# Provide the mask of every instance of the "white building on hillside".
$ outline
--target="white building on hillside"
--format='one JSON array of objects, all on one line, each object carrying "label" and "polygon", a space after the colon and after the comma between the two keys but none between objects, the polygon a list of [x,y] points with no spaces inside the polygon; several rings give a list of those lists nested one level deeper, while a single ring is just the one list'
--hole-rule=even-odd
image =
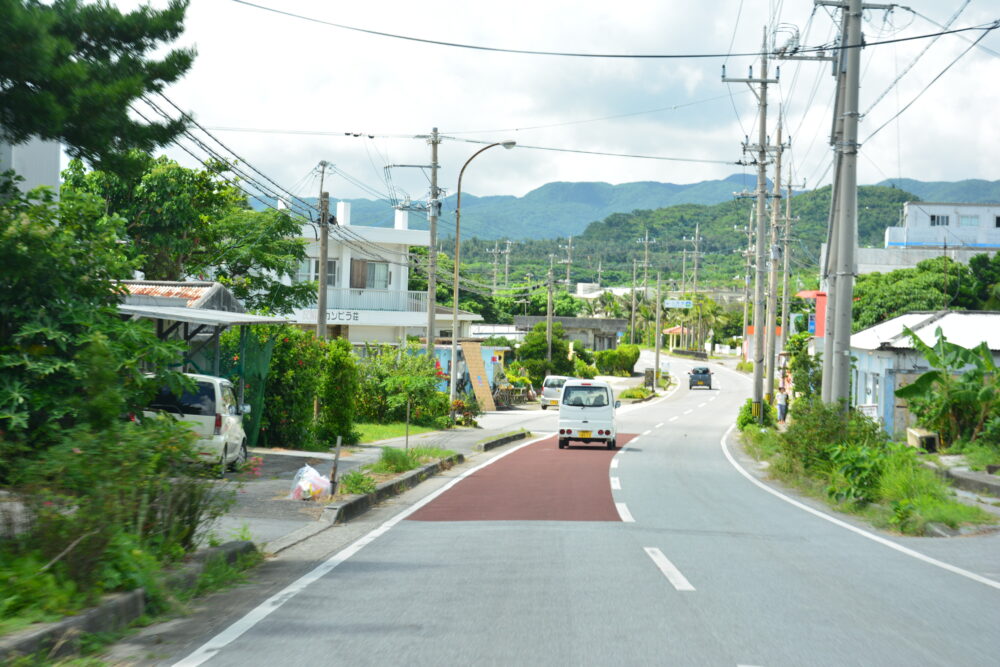
[{"label": "white building on hillside", "polygon": [[[885,273],[894,270],[914,267],[921,261],[945,255],[965,265],[973,255],[1000,251],[1000,204],[906,202],[903,206],[900,226],[886,227],[883,248],[856,248],[856,274]],[[821,248],[821,267],[826,260],[826,243]]]},{"label": "white building on hillside", "polygon": [[[350,203],[338,202],[336,212],[337,224],[330,226],[327,267],[327,337],[343,337],[354,343],[374,342],[398,343],[409,335],[425,336],[427,321],[427,291],[408,291],[409,269],[409,247],[429,247],[429,231],[409,229],[408,211],[397,209],[393,228],[352,225]],[[306,251],[309,259],[300,267],[298,280],[319,281],[319,244],[313,225],[303,225],[303,237],[309,241]],[[291,315],[295,324],[304,328],[315,327],[318,315],[315,302],[311,306],[297,310]],[[450,337],[452,325],[451,309],[437,306],[435,336]],[[459,311],[459,336],[469,336],[469,323],[483,319],[478,314]]]}]

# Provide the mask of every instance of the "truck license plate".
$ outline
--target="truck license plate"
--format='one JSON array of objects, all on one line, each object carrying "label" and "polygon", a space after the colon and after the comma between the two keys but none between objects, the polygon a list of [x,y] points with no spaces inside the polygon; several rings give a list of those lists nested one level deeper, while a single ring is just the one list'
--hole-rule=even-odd
[{"label": "truck license plate", "polygon": [[592,436],[592,431],[580,431],[580,436],[584,438],[588,438]]}]

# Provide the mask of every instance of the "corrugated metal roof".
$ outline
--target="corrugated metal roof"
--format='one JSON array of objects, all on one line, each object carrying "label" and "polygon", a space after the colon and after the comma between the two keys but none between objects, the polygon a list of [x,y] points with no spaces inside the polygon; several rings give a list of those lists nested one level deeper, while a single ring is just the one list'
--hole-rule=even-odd
[{"label": "corrugated metal roof", "polygon": [[230,326],[246,324],[279,324],[290,323],[289,319],[278,317],[264,316],[207,309],[199,309],[169,306],[150,306],[128,305],[123,304],[118,307],[119,312],[135,316],[163,320],[213,326]]},{"label": "corrugated metal roof", "polygon": [[205,281],[189,281],[185,282],[173,281],[121,281],[130,294],[148,296],[186,299],[188,308],[196,307],[197,302],[206,296],[214,288],[221,285],[215,282]]},{"label": "corrugated metal roof", "polygon": [[934,345],[937,341],[935,332],[939,326],[947,340],[967,348],[974,348],[984,341],[991,350],[1000,351],[1000,312],[986,311],[940,311],[911,313],[902,315],[852,335],[850,348],[866,350],[889,349],[914,349],[908,336],[903,333],[903,326],[911,328],[925,344]]}]

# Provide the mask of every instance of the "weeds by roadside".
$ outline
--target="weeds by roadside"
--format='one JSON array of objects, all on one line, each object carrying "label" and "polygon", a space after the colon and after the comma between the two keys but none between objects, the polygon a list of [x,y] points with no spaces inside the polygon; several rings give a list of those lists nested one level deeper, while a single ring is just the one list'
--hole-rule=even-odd
[{"label": "weeds by roadside", "polygon": [[890,442],[876,423],[859,413],[851,411],[845,415],[838,407],[825,405],[816,400],[795,403],[794,420],[783,434],[769,427],[761,428],[752,420],[742,424],[741,429],[748,453],[756,458],[770,462],[769,470],[775,477],[810,495],[823,498],[838,510],[863,516],[877,526],[910,535],[924,535],[929,524],[940,523],[956,529],[962,526],[995,523],[995,517],[977,507],[966,505],[956,500],[949,486],[932,471],[922,467],[916,449]]}]

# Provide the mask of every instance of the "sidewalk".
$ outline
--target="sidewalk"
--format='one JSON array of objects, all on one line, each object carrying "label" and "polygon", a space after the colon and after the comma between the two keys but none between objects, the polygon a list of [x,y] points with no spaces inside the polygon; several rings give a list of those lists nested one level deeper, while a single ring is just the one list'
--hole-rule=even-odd
[{"label": "sidewalk", "polygon": [[[317,452],[281,449],[253,448],[249,456],[263,458],[260,476],[254,479],[238,475],[227,475],[225,484],[237,486],[235,501],[229,512],[218,520],[210,532],[223,543],[234,539],[252,539],[263,552],[274,553],[274,547],[285,548],[295,542],[287,539],[298,531],[315,532],[331,525],[322,519],[324,504],[289,499],[294,474],[304,465],[309,464],[324,476],[330,473],[334,457],[333,452]],[[409,447],[434,447],[452,450],[470,460],[481,452],[480,443],[519,429],[519,417],[541,412],[536,404],[482,415],[479,420],[483,428],[460,428],[410,435]],[[378,460],[383,446],[404,448],[405,437],[342,447],[338,470],[338,477]]]}]

